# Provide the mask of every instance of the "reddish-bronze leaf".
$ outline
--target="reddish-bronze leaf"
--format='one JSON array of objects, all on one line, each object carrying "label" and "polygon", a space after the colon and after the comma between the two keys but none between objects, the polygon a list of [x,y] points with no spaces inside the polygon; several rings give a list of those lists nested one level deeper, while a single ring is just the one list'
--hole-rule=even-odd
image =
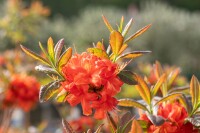
[{"label": "reddish-bronze leaf", "polygon": [[157,102],[156,101],[155,106],[165,101],[172,100],[179,97],[183,95],[182,93],[174,93],[172,94],[171,94],[163,98]]},{"label": "reddish-bronze leaf", "polygon": [[139,92],[139,93],[143,99],[144,100],[149,104],[150,104],[151,100],[150,88],[149,88],[147,84],[144,80],[143,78],[138,75],[136,76],[138,84],[136,87]]},{"label": "reddish-bronze leaf", "polygon": [[144,33],[146,31],[148,30],[146,29],[149,29],[151,25],[151,24],[148,25],[139,30],[134,34],[132,35],[123,42],[126,43],[127,43],[132,40]]},{"label": "reddish-bronze leaf", "polygon": [[134,99],[130,99],[126,98],[127,99],[120,99],[118,105],[118,106],[131,107],[136,107],[141,109],[147,111],[147,108],[142,104],[138,102],[133,100]]},{"label": "reddish-bronze leaf", "polygon": [[27,54],[32,57],[40,61],[49,66],[50,66],[47,60],[46,60],[42,57],[34,52],[25,47],[21,45],[20,45],[22,50]]},{"label": "reddish-bronze leaf", "polygon": [[123,38],[121,34],[122,33],[120,33],[117,31],[112,31],[110,35],[110,44],[112,51],[115,55],[118,55],[123,43]]},{"label": "reddish-bronze leaf", "polygon": [[166,74],[164,73],[159,79],[155,85],[152,90],[152,96],[155,96],[157,92],[163,83],[164,82],[166,81]]},{"label": "reddish-bronze leaf", "polygon": [[105,24],[111,33],[113,30],[113,29],[106,17],[103,15],[102,16],[103,20]]},{"label": "reddish-bronze leaf", "polygon": [[126,53],[120,56],[119,58],[129,58],[133,59],[137,57],[142,56],[144,54],[150,53],[152,51],[134,51],[132,52]]}]

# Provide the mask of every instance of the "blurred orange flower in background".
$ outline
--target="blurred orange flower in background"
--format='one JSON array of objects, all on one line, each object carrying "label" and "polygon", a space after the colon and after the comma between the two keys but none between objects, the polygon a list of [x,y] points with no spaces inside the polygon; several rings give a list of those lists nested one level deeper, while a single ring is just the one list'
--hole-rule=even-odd
[{"label": "blurred orange flower in background", "polygon": [[66,100],[73,106],[77,105],[77,104],[81,103],[83,109],[83,113],[84,115],[88,115],[92,114],[92,109],[96,109],[96,111],[94,115],[96,119],[101,119],[105,117],[105,113],[114,109],[117,104],[117,100],[113,97],[120,91],[120,87],[122,86],[123,82],[119,80],[117,76],[118,70],[118,66],[114,63],[107,59],[102,59],[94,55],[86,53],[81,53],[83,54],[75,54],[69,61],[62,69],[62,71],[64,75],[66,80],[62,84],[63,88],[70,93],[67,97]]},{"label": "blurred orange flower in background", "polygon": [[38,100],[39,91],[40,85],[38,81],[37,81],[35,77],[25,75],[21,75],[17,74],[19,75],[13,75],[9,84],[8,87],[5,92],[5,96],[3,101],[3,105],[6,109],[6,107],[14,106],[22,108],[24,111],[28,111],[35,105]]}]

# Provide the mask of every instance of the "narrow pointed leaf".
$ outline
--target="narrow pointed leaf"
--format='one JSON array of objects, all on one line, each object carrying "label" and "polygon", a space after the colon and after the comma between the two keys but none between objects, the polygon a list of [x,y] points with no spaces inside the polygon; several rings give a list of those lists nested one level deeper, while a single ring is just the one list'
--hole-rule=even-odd
[{"label": "narrow pointed leaf", "polygon": [[48,58],[48,56],[47,52],[41,43],[42,42],[39,42],[39,46],[42,51],[47,58]]},{"label": "narrow pointed leaf", "polygon": [[113,30],[113,29],[106,17],[103,15],[102,16],[103,20],[109,31],[112,32]]},{"label": "narrow pointed leaf", "polygon": [[62,119],[62,124],[64,129],[66,133],[75,133],[75,132],[70,125],[66,120]]},{"label": "narrow pointed leaf", "polygon": [[157,102],[156,101],[155,106],[165,101],[172,100],[178,98],[184,94],[180,93],[173,93],[175,94],[171,94],[163,98]]},{"label": "narrow pointed leaf", "polygon": [[161,65],[159,61],[156,61],[155,65],[154,63],[155,74],[157,79],[163,74],[163,70]]},{"label": "narrow pointed leaf", "polygon": [[127,43],[132,40],[136,38],[142,34],[148,29],[150,28],[151,24],[150,24],[146,26],[141,29],[131,36],[124,41],[124,43]]},{"label": "narrow pointed leaf", "polygon": [[132,119],[131,113],[129,112],[127,112],[124,114],[123,115],[120,119],[119,126],[123,127],[124,125]]},{"label": "narrow pointed leaf", "polygon": [[119,58],[129,58],[133,59],[137,57],[142,56],[144,54],[151,53],[151,51],[134,51],[132,52],[126,53],[118,57]]},{"label": "narrow pointed leaf", "polygon": [[68,62],[72,55],[72,49],[70,46],[60,57],[58,63],[59,72],[61,72],[61,69],[63,66],[64,65]]},{"label": "narrow pointed leaf", "polygon": [[55,54],[55,59],[58,60],[63,48],[64,44],[64,39],[60,39],[55,46],[54,50]]},{"label": "narrow pointed leaf", "polygon": [[60,81],[54,81],[46,85],[41,87],[40,90],[39,94],[39,98],[41,102],[45,102],[46,101],[50,98],[57,92],[59,87],[60,87]]},{"label": "narrow pointed leaf", "polygon": [[101,133],[102,128],[104,124],[100,124],[102,125],[98,126],[97,130],[93,133]]},{"label": "narrow pointed leaf", "polygon": [[98,57],[102,58],[109,59],[109,57],[106,52],[101,49],[97,48],[88,48],[87,50],[88,52],[93,54]]},{"label": "narrow pointed leaf", "polygon": [[137,78],[138,85],[136,85],[136,89],[140,92],[139,93],[143,99],[144,100],[149,104],[150,104],[151,100],[150,88],[149,88],[147,84],[144,80],[143,78],[138,75],[136,76]]},{"label": "narrow pointed leaf", "polygon": [[53,62],[55,57],[54,54],[54,43],[52,38],[50,37],[48,40],[47,45],[48,53],[52,60]]},{"label": "narrow pointed leaf", "polygon": [[163,83],[164,82],[166,81],[166,74],[164,73],[159,79],[154,87],[153,86],[152,92],[152,96],[155,96],[157,93],[159,89]]},{"label": "narrow pointed leaf", "polygon": [[199,91],[200,87],[199,82],[197,78],[193,75],[190,83],[190,94],[192,98],[192,102],[193,108],[197,108],[196,107],[198,103],[200,98],[199,99],[199,95],[200,91],[199,93],[200,89]]},{"label": "narrow pointed leaf", "polygon": [[138,120],[133,120],[132,123],[131,131],[129,132],[134,133],[143,133],[143,131],[141,127],[137,121]]},{"label": "narrow pointed leaf", "polygon": [[170,89],[168,92],[168,94],[169,94],[177,92],[183,92],[187,90],[189,90],[190,87],[188,86],[181,86],[183,87],[178,87]]},{"label": "narrow pointed leaf", "polygon": [[147,113],[147,116],[152,123],[156,126],[158,126],[162,125],[165,121],[165,119],[163,117],[154,115]]},{"label": "narrow pointed leaf", "polygon": [[143,104],[142,104],[132,99],[127,98],[125,99],[120,99],[118,105],[119,106],[130,107],[134,107],[135,108],[136,107],[141,109],[147,111],[146,105],[145,107]]},{"label": "narrow pointed leaf", "polygon": [[170,88],[170,87],[174,82],[176,78],[180,72],[181,71],[180,68],[178,68],[176,69],[169,74],[168,79],[168,88]]},{"label": "narrow pointed leaf", "polygon": [[128,133],[131,129],[133,118],[131,119],[126,123],[125,124],[122,129],[122,133]]},{"label": "narrow pointed leaf", "polygon": [[115,55],[118,55],[123,43],[123,38],[121,34],[122,33],[120,33],[117,31],[112,31],[110,35],[110,44],[112,51]]},{"label": "narrow pointed leaf", "polygon": [[122,71],[120,71],[119,75],[118,73],[118,77],[125,83],[131,85],[136,85],[137,84],[136,77],[136,76],[133,72],[126,70]]},{"label": "narrow pointed leaf", "polygon": [[42,65],[39,65],[35,67],[35,70],[40,71],[46,73],[48,73],[53,74],[51,73],[55,74],[57,72],[55,70],[50,67]]},{"label": "narrow pointed leaf", "polygon": [[126,26],[125,27],[122,33],[122,36],[125,37],[129,30],[132,25],[133,21],[133,19],[130,19]]},{"label": "narrow pointed leaf", "polygon": [[124,19],[123,15],[121,18],[119,30],[118,30],[121,34],[123,27]]},{"label": "narrow pointed leaf", "polygon": [[192,105],[188,98],[183,94],[180,98],[179,96],[179,100],[181,104],[185,107],[189,115],[192,111]]},{"label": "narrow pointed leaf", "polygon": [[107,119],[112,131],[114,131],[114,133],[117,129],[117,124],[116,123],[109,112],[107,112]]},{"label": "narrow pointed leaf", "polygon": [[50,66],[48,62],[49,61],[47,61],[42,57],[34,52],[25,47],[21,45],[20,45],[22,50],[27,54],[32,57],[40,61],[45,64]]},{"label": "narrow pointed leaf", "polygon": [[120,54],[124,52],[124,49],[125,51],[128,46],[127,44],[123,44],[118,54],[120,55]]}]

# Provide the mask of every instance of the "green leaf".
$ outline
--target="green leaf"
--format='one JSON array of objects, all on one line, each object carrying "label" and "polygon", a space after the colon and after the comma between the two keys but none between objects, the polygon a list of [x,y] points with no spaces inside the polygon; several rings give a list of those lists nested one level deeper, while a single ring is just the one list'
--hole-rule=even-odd
[{"label": "green leaf", "polygon": [[122,99],[118,100],[119,102],[118,101],[118,106],[131,107],[136,107],[146,111],[148,111],[148,110],[145,105],[142,104],[132,99],[126,98],[127,99]]},{"label": "green leaf", "polygon": [[200,94],[200,89],[199,91],[200,87],[199,82],[197,78],[193,75],[190,83],[190,94],[192,98],[192,103],[194,110],[196,108],[199,102],[200,96],[199,92]]},{"label": "green leaf", "polygon": [[55,99],[56,99],[57,102],[65,102],[66,97],[69,95],[69,92],[68,92],[64,89],[59,93],[58,94]]},{"label": "green leaf", "polygon": [[147,102],[147,104],[150,104],[151,102],[151,98],[150,89],[147,84],[144,80],[143,78],[138,75],[136,75],[136,80],[137,78],[138,85],[136,85],[136,89],[137,89],[140,95],[143,99],[143,100]]},{"label": "green leaf", "polygon": [[49,84],[45,85],[40,88],[39,97],[39,98],[41,102],[45,102],[46,101],[50,98],[56,93],[57,93],[58,89],[60,86],[60,81],[55,81],[51,82]]},{"label": "green leaf", "polygon": [[60,73],[61,71],[61,70],[63,66],[64,65],[68,62],[72,55],[72,49],[70,46],[60,57],[58,63],[58,68]]},{"label": "green leaf", "polygon": [[114,54],[114,55],[118,55],[123,43],[123,36],[121,35],[122,34],[117,31],[112,31],[110,35],[110,39],[108,40],[110,40],[110,44],[112,51]]},{"label": "green leaf", "polygon": [[149,119],[155,126],[159,126],[163,124],[165,121],[165,119],[163,117],[154,115],[147,113],[146,114]]},{"label": "green leaf", "polygon": [[117,58],[128,58],[129,60],[129,58],[133,59],[137,57],[141,56],[148,53],[151,53],[151,51],[132,51],[134,52],[130,52],[123,54]]},{"label": "green leaf", "polygon": [[155,96],[159,89],[163,83],[164,82],[166,81],[166,74],[164,73],[159,79],[154,87],[153,86],[152,93],[152,97]]},{"label": "green leaf", "polygon": [[103,15],[102,16],[103,20],[109,31],[112,32],[113,30],[113,29],[106,17]]},{"label": "green leaf", "polygon": [[101,49],[97,48],[88,48],[87,50],[88,52],[93,54],[98,57],[102,58],[109,59],[109,57],[105,51]]},{"label": "green leaf", "polygon": [[128,70],[122,70],[124,71],[120,71],[120,74],[119,72],[118,76],[120,79],[121,80],[125,83],[131,85],[136,85],[137,84],[136,77],[134,73]]},{"label": "green leaf", "polygon": [[56,71],[50,67],[42,65],[39,65],[35,67],[35,70],[43,72],[48,74],[50,74],[48,73],[53,74],[51,73],[56,74]]},{"label": "green leaf", "polygon": [[142,120],[137,120],[140,125],[143,129],[147,129],[148,128],[148,124],[150,124],[146,121]]},{"label": "green leaf", "polygon": [[48,40],[47,45],[48,53],[49,55],[52,60],[53,63],[55,58],[54,51],[54,43],[52,38],[50,37]]},{"label": "green leaf", "polygon": [[48,63],[48,61],[47,61],[42,57],[34,52],[25,47],[21,45],[20,44],[21,49],[28,55],[36,59],[49,66],[51,65]]},{"label": "green leaf", "polygon": [[172,100],[179,97],[183,95],[182,93],[174,93],[172,94],[171,94],[163,98],[157,102],[156,101],[155,106],[165,101]]},{"label": "green leaf", "polygon": [[130,20],[125,27],[122,33],[122,36],[125,37],[129,30],[133,22],[133,19],[130,19]]},{"label": "green leaf", "polygon": [[58,60],[62,51],[64,44],[64,39],[60,39],[55,46],[54,50],[55,54],[55,59]]},{"label": "green leaf", "polygon": [[146,31],[148,30],[146,29],[149,29],[151,25],[152,24],[150,24],[146,26],[141,29],[134,34],[132,35],[123,42],[126,43],[127,43],[132,40],[136,38],[142,34]]},{"label": "green leaf", "polygon": [[70,125],[66,120],[62,119],[62,124],[64,129],[66,133],[75,133],[75,132]]}]

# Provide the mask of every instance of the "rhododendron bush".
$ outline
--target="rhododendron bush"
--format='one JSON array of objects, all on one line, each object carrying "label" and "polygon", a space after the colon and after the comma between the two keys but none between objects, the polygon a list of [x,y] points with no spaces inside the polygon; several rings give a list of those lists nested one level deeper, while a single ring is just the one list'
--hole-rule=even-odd
[{"label": "rhododendron bush", "polygon": [[[187,85],[186,80],[179,75],[180,71],[180,68],[163,68],[157,60],[149,73],[150,74],[143,77],[133,71],[125,69],[135,58],[151,52],[152,51],[131,51],[128,48],[128,43],[139,36],[152,26],[149,24],[128,37],[127,34],[133,22],[132,18],[124,27],[124,18],[122,17],[120,22],[115,30],[111,25],[104,15],[102,19],[110,32],[109,40],[109,44],[106,44],[102,41],[97,42],[93,47],[89,48],[84,53],[78,53],[70,47],[65,49],[64,44],[64,38],[55,43],[51,37],[47,40],[47,49],[39,42],[39,46],[42,52],[42,56],[21,45],[22,50],[27,54],[44,63],[35,67],[36,70],[46,73],[53,81],[41,87],[39,94],[39,99],[42,103],[53,99],[57,102],[65,103],[66,102],[72,106],[81,105],[83,115],[87,116],[91,115],[97,120],[107,119],[110,130],[105,130],[102,122],[95,132],[107,131],[108,132],[124,133],[128,132],[135,133],[140,133],[144,132],[153,133],[174,133],[187,132],[196,133],[199,131],[200,123],[199,115],[200,99],[200,88],[198,79],[194,76],[192,78],[189,85]],[[116,95],[122,91],[122,85],[124,84],[132,85],[138,92],[142,100],[136,100],[129,98],[116,99]],[[68,122],[63,118],[62,123],[66,132],[82,132],[80,130],[84,124],[84,120],[76,123],[82,123],[75,129],[73,129],[75,122]],[[123,107],[136,108],[137,110],[133,116],[129,113],[123,113]],[[94,124],[91,122],[88,124],[89,129]],[[184,86],[180,86],[179,81],[183,81]],[[88,133],[92,132],[94,130],[88,129]]]}]

